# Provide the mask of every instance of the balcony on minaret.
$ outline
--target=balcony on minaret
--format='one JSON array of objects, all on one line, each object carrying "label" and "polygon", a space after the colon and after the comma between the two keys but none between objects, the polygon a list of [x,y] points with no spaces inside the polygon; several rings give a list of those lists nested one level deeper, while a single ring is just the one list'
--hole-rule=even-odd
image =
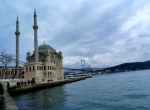
[{"label": "balcony on minaret", "polygon": [[20,32],[16,31],[15,34],[16,35],[20,35]]},{"label": "balcony on minaret", "polygon": [[33,29],[38,29],[38,26],[37,25],[33,25]]}]

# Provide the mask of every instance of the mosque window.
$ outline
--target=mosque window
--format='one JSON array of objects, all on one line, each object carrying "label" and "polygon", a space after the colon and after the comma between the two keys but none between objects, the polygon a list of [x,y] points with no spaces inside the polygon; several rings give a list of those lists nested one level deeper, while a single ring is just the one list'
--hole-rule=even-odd
[{"label": "mosque window", "polygon": [[44,70],[46,70],[46,66],[44,66]]},{"label": "mosque window", "polygon": [[31,72],[31,68],[30,66],[30,70]]},{"label": "mosque window", "polygon": [[33,72],[34,70],[34,65],[33,67]]},{"label": "mosque window", "polygon": [[28,67],[26,67],[26,71],[28,71]]}]

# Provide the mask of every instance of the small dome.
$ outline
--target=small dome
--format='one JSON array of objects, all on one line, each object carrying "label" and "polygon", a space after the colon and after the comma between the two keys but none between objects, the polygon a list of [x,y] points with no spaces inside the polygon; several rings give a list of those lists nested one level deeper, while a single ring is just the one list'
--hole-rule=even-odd
[{"label": "small dome", "polygon": [[29,50],[27,53],[28,54],[30,54]]}]

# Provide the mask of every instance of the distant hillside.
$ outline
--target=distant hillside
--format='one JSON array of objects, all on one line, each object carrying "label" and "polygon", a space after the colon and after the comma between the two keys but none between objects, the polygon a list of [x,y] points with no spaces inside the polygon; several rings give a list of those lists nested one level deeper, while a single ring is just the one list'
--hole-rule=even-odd
[{"label": "distant hillside", "polygon": [[[132,71],[141,70],[150,69],[150,61],[146,61],[144,62],[137,62],[125,63],[111,67],[103,68],[84,68],[84,70],[86,70],[87,71],[92,69],[93,71],[93,72],[97,73],[95,72],[108,73],[114,73],[119,72]],[[83,69],[82,69],[74,69],[65,71],[63,72],[67,74],[70,73],[77,71],[83,71]]]},{"label": "distant hillside", "polygon": [[125,63],[115,66],[102,69],[103,70],[97,70],[98,73],[98,71],[101,72],[112,73],[119,72],[130,71],[141,70],[150,69],[150,61],[147,61],[143,62],[139,62]]}]

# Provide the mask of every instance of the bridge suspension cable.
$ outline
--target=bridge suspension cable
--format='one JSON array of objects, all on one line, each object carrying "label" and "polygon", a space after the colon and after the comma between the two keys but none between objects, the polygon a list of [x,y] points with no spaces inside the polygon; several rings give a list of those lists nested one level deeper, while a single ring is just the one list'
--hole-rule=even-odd
[{"label": "bridge suspension cable", "polygon": [[[80,71],[93,71],[93,69],[89,65],[84,59],[81,59],[81,60],[71,65],[65,66],[64,69],[66,69],[66,70],[74,70],[74,71],[77,70],[78,71],[80,70]],[[75,67],[73,68],[72,66],[78,65],[78,68],[75,68]],[[78,65],[78,64],[80,64]],[[79,66],[80,65],[80,66]]]},{"label": "bridge suspension cable", "polygon": [[63,67],[66,68],[71,67],[78,64],[79,63],[81,62],[79,61],[75,63],[74,64]]}]

